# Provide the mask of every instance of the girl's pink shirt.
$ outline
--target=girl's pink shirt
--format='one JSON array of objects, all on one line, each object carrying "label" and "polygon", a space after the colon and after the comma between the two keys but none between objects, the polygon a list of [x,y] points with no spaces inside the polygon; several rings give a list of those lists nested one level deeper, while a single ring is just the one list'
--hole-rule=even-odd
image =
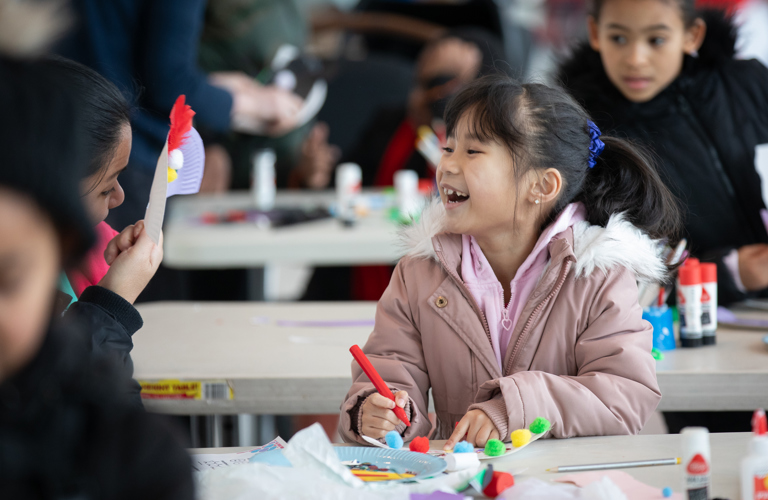
[{"label": "girl's pink shirt", "polygon": [[71,271],[67,273],[69,279],[75,293],[79,297],[88,286],[97,285],[107,272],[110,266],[105,262],[104,253],[109,242],[119,233],[116,231],[105,222],[101,222],[93,228],[96,235],[96,242],[86,255],[80,269]]},{"label": "girl's pink shirt", "polygon": [[462,256],[461,267],[462,279],[487,319],[493,348],[499,368],[501,368],[512,333],[531,294],[546,268],[549,261],[549,243],[557,236],[575,224],[585,220],[585,207],[580,203],[572,203],[566,207],[557,219],[543,231],[532,251],[517,271],[510,285],[510,300],[506,307],[504,305],[503,288],[474,237],[462,234]]}]

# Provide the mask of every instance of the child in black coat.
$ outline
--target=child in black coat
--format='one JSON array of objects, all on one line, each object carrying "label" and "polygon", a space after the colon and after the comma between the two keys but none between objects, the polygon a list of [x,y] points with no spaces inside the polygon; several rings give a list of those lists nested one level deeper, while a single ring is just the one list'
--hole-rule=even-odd
[{"label": "child in black coat", "polygon": [[756,146],[768,143],[768,70],[757,60],[734,60],[735,31],[728,18],[718,11],[695,12],[693,0],[603,0],[596,1],[588,21],[590,37],[560,68],[559,79],[575,98],[583,104],[603,131],[636,140],[650,146],[659,157],[661,174],[686,208],[685,229],[692,255],[718,263],[719,300],[722,305],[754,295],[765,295],[768,287],[768,217],[761,193],[761,181],[754,164]]},{"label": "child in black coat", "polygon": [[[632,139],[651,147],[659,157],[660,174],[683,204],[685,232],[693,255],[718,264],[718,294],[720,304],[728,304],[754,295],[768,296],[768,216],[761,192],[761,181],[754,164],[756,147],[768,142],[768,70],[757,60],[735,60],[735,30],[728,18],[720,11],[696,12],[693,0],[595,0],[588,20],[589,42],[577,47],[571,58],[561,65],[558,77],[563,84],[586,109],[604,132]],[[744,412],[666,412],[665,416],[670,432],[677,432],[686,425],[706,425],[712,432],[749,431],[750,416]]]}]

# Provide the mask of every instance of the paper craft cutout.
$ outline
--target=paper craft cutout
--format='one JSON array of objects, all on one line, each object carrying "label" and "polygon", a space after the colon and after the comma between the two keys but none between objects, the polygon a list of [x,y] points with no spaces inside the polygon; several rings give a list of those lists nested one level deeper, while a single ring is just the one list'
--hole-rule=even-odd
[{"label": "paper craft cutout", "polygon": [[158,159],[156,168],[150,193],[149,202],[144,218],[145,228],[149,236],[155,244],[159,244],[159,238],[161,233],[166,203],[167,183],[168,153],[168,146],[167,141]]},{"label": "paper craft cutout", "polygon": [[[498,456],[489,456],[485,454],[483,448],[476,448],[475,451],[477,453],[480,460],[487,460],[504,457],[520,451],[520,450],[524,449],[532,443],[544,436],[549,430],[538,434],[532,434],[531,440],[522,446],[516,448],[512,446],[512,444],[505,444],[506,448],[506,452]],[[447,452],[441,451],[430,451],[429,454],[441,458],[445,456]]]},{"label": "paper craft cutout", "polygon": [[170,115],[171,123],[170,129],[166,142],[158,160],[150,193],[149,202],[144,219],[146,230],[151,239],[158,245],[163,222],[167,197],[177,194],[193,194],[198,192],[203,175],[205,155],[202,140],[197,132],[192,126],[192,119],[194,113],[189,106],[185,104],[185,96],[181,94],[175,103]]},{"label": "paper craft cutout", "polygon": [[[193,127],[187,134],[184,142],[179,149],[172,151],[183,157],[183,168],[175,171],[178,177],[173,181],[169,181],[167,191],[167,197],[180,194],[184,195],[191,194],[195,194],[199,192],[204,172],[205,155],[203,142],[199,134]],[[175,170],[169,166],[170,172]],[[174,160],[172,155],[169,160]]]},{"label": "paper craft cutout", "polygon": [[[628,500],[644,500],[663,499],[662,489],[653,487],[639,481],[624,471],[612,470],[605,471],[592,471],[566,475],[555,479],[556,482],[567,483],[573,484],[579,487],[584,487],[607,476],[627,497]],[[670,498],[678,500],[682,500],[683,496],[679,493],[674,493]]]}]

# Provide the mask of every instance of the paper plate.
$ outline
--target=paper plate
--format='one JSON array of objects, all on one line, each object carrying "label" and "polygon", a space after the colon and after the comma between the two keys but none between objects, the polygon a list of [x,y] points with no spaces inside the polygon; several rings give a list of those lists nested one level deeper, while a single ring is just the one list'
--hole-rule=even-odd
[{"label": "paper plate", "polygon": [[336,447],[336,453],[341,461],[349,461],[356,460],[362,464],[368,463],[380,470],[386,469],[399,474],[414,474],[413,478],[393,479],[389,482],[411,481],[428,478],[441,473],[446,469],[447,465],[443,459],[426,454],[401,450],[365,447]]}]

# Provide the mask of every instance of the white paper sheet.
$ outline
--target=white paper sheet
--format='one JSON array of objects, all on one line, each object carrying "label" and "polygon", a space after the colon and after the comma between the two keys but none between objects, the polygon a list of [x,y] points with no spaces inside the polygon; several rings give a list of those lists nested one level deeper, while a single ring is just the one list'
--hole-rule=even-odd
[{"label": "white paper sheet", "polygon": [[251,463],[251,458],[257,455],[276,450],[281,450],[286,448],[287,444],[282,438],[278,437],[265,445],[246,451],[237,453],[221,454],[200,454],[192,455],[192,467],[197,471],[212,470]]}]

